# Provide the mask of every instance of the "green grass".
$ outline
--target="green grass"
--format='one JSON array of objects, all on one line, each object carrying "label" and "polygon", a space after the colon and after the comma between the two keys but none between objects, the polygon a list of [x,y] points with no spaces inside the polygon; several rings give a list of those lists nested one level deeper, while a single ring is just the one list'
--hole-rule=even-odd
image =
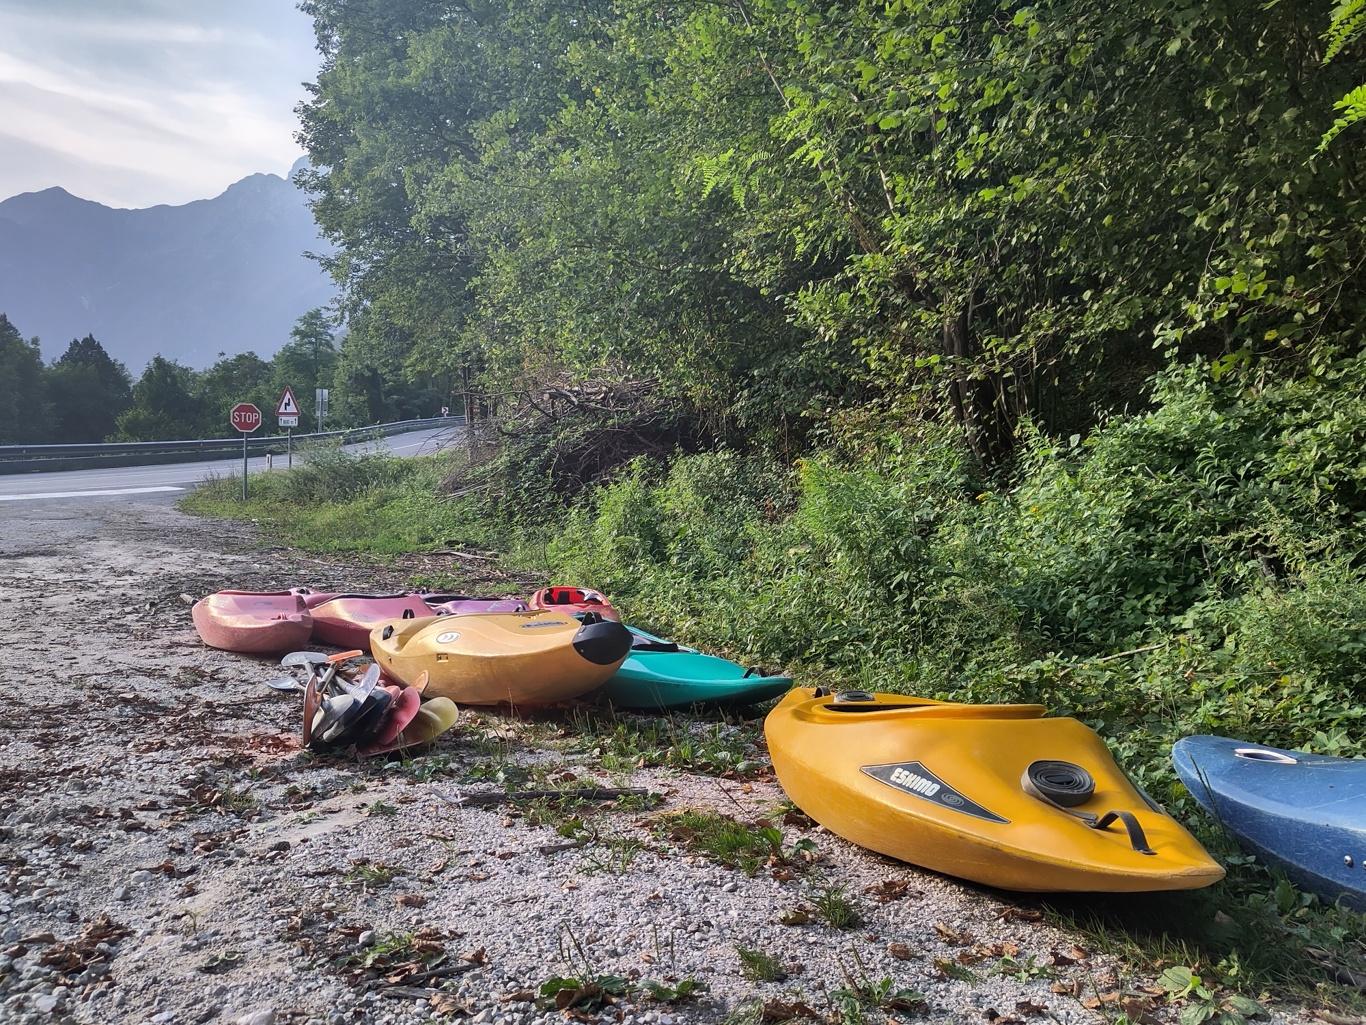
[{"label": "green grass", "polygon": [[570,714],[568,747],[572,752],[590,755],[598,765],[609,771],[631,772],[639,768],[665,766],[707,775],[738,776],[754,773],[763,767],[763,756],[759,748],[760,728],[756,723],[716,721],[700,721],[694,717],[676,715],[646,717],[589,709],[574,709]]},{"label": "green grass", "polygon": [[[512,534],[498,528],[471,502],[439,499],[442,481],[463,463],[460,454],[400,459],[380,454],[353,456],[329,447],[302,453],[293,470],[252,476],[248,502],[240,499],[240,478],[211,478],[182,499],[179,507],[192,514],[257,521],[275,540],[312,552],[391,556],[432,549],[505,547]],[[461,584],[460,577],[444,576],[438,581],[449,586]]]},{"label": "green grass", "polygon": [[655,823],[656,833],[683,845],[686,849],[702,855],[719,864],[740,870],[751,876],[771,860],[783,860],[782,831],[769,825],[747,825],[727,816],[703,810],[686,810],[659,817]]},{"label": "green grass", "polygon": [[787,978],[787,972],[779,959],[760,949],[737,945],[736,950],[742,976],[751,982],[779,982]]},{"label": "green grass", "polygon": [[836,884],[828,884],[816,890],[808,898],[817,915],[834,929],[845,930],[854,928],[862,922],[862,916],[842,885]]}]

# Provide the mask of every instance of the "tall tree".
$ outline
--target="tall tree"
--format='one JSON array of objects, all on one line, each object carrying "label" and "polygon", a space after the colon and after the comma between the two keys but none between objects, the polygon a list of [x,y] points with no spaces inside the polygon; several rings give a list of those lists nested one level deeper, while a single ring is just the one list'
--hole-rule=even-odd
[{"label": "tall tree", "polygon": [[134,441],[173,440],[198,437],[205,420],[204,402],[195,394],[194,372],[190,368],[156,355],[132,389],[132,404],[117,420],[117,434],[120,440]]},{"label": "tall tree", "polygon": [[39,443],[50,440],[51,424],[45,379],[38,339],[25,340],[5,314],[0,313],[0,444]]},{"label": "tall tree", "polygon": [[64,353],[52,364],[47,375],[54,416],[54,441],[70,443],[92,443],[105,440],[115,432],[117,419],[131,403],[131,378],[125,366],[111,357],[92,334],[80,339],[73,339]]},{"label": "tall tree", "polygon": [[293,389],[301,411],[300,428],[306,430],[316,429],[315,415],[315,390],[319,387],[332,387],[337,361],[337,352],[331,323],[323,310],[315,308],[301,316],[291,332],[291,340],[278,351],[273,360],[276,398],[287,384]]},{"label": "tall tree", "polygon": [[231,408],[239,402],[251,402],[261,409],[265,420],[261,432],[270,434],[274,421],[270,419],[276,397],[273,366],[252,351],[231,356],[222,355],[209,369],[191,376],[189,385],[196,399],[199,419],[196,425],[197,436],[220,437],[232,435],[227,419]]}]

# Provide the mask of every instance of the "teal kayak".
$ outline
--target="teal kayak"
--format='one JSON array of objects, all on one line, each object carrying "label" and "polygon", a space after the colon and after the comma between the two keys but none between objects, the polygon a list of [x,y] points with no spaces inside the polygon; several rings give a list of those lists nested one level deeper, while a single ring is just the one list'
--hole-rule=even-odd
[{"label": "teal kayak", "polygon": [[790,690],[792,679],[782,676],[766,676],[726,659],[702,653],[655,636],[635,627],[628,627],[635,638],[631,652],[616,674],[598,692],[616,708],[657,710],[709,704],[750,704],[776,697]]}]

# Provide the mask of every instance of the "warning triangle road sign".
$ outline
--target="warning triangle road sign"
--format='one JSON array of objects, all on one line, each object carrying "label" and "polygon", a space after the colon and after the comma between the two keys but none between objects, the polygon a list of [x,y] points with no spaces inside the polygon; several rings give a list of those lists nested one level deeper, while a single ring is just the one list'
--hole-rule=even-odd
[{"label": "warning triangle road sign", "polygon": [[291,387],[286,386],[281,396],[277,405],[276,412],[276,416],[297,416],[301,413]]}]

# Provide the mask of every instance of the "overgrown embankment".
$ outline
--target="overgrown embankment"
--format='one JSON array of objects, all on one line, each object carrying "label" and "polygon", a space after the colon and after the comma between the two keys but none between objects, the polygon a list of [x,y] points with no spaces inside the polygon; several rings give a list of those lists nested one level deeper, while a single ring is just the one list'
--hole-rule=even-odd
[{"label": "overgrown embankment", "polygon": [[[193,511],[258,518],[288,543],[316,550],[391,553],[413,549],[491,548],[551,579],[601,586],[639,623],[758,661],[784,664],[802,678],[973,700],[1043,702],[1057,712],[1076,714],[1102,732],[1135,778],[1190,822],[1231,864],[1230,880],[1209,895],[1159,903],[1153,932],[1180,934],[1211,973],[1254,986],[1348,980],[1361,968],[1366,932],[1360,917],[1326,910],[1233,852],[1190,804],[1170,769],[1169,746],[1184,734],[1213,733],[1338,755],[1366,755],[1366,572],[1362,549],[1366,490],[1366,360],[1357,359],[1333,379],[1308,379],[1255,389],[1218,384],[1190,369],[1159,380],[1150,412],[1114,419],[1086,436],[1058,441],[1032,434],[1010,479],[985,480],[952,433],[926,428],[918,437],[852,435],[787,467],[764,455],[725,450],[635,462],[571,500],[559,500],[541,476],[545,462],[514,445],[478,467],[457,456],[408,461],[319,453],[295,473],[259,479],[251,504],[237,503],[230,482],[204,487],[184,503]],[[1092,923],[1113,940],[1131,933],[1138,923],[1126,916],[1116,932],[1102,919]],[[1178,958],[1160,943],[1148,956]]]}]

